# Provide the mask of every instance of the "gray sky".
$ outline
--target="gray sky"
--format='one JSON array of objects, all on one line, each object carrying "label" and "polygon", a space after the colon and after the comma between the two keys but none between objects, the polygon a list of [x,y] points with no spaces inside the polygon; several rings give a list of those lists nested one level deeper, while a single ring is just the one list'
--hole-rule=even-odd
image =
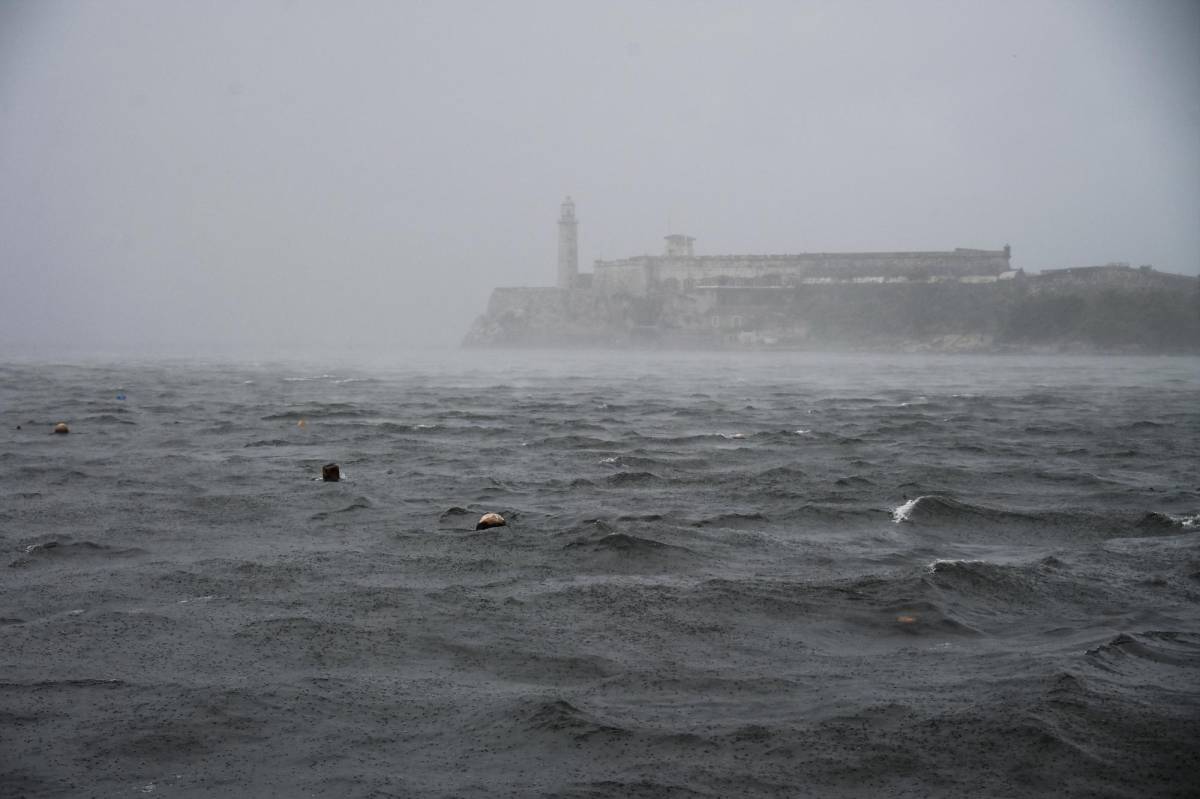
[{"label": "gray sky", "polygon": [[667,228],[697,237],[697,253],[1014,247],[1014,264],[1030,270],[1122,260],[1192,275],[1200,269],[1200,3],[1184,0],[985,2],[322,2],[72,2],[0,0],[0,356],[117,353],[291,354],[344,348],[375,353],[457,343],[496,285],[552,285],[558,203],[570,193],[579,205],[581,262],[658,251]]}]

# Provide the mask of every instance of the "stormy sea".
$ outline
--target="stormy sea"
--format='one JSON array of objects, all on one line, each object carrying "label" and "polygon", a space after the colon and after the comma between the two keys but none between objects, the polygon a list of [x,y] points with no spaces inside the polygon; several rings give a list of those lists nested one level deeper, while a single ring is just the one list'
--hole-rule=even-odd
[{"label": "stormy sea", "polygon": [[[1200,760],[1200,359],[756,354],[444,353],[378,363],[127,362],[0,365],[0,795],[5,797],[148,796],[526,797],[1196,797]],[[507,526],[475,531],[483,513],[500,512]],[[319,479],[328,462],[340,464],[341,482]]]}]

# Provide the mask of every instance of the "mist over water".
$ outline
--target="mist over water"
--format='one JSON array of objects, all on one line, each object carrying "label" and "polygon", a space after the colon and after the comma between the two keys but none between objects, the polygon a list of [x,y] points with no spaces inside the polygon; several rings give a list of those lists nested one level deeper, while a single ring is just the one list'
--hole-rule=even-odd
[{"label": "mist over water", "polygon": [[[174,795],[653,796],[1063,795],[1184,796],[1191,790],[1200,705],[1200,479],[1200,363],[1194,358],[1004,358],[758,354],[626,355],[492,352],[376,364],[195,362],[0,366],[0,556],[5,562],[1,711],[6,721],[0,782],[13,795],[155,792]],[[487,510],[503,513],[508,526],[475,533],[474,522]],[[342,483],[315,480],[328,461],[341,464]],[[65,419],[70,435],[48,432]]]},{"label": "mist over water", "polygon": [[[1200,367],[1198,358],[786,353],[786,346],[915,351],[1195,352],[1193,297],[1200,258],[1200,6],[1189,0],[975,4],[921,2],[383,3],[8,0],[0,19],[0,797],[156,796],[519,797],[1192,797],[1200,727]],[[628,274],[643,296],[603,289],[594,262],[660,252],[664,235],[696,255],[888,252],[847,270],[854,257],[703,273],[656,284],[657,259]],[[461,341],[478,346],[779,346],[776,352],[457,351]],[[1114,270],[1028,274],[1115,261]],[[476,532],[482,514],[502,513],[507,525]],[[713,290],[703,314],[690,291]],[[746,298],[778,299],[764,315]]]},{"label": "mist over water", "polygon": [[1200,12],[1195,2],[815,3],[437,3],[187,2],[12,0],[0,5],[0,355],[73,358],[94,353],[265,356],[397,351],[457,345],[495,286],[553,285],[558,204],[568,194],[580,203],[580,263],[658,252],[667,233],[689,234],[702,254],[936,250],[1013,245],[1013,267],[1029,271],[1122,261],[1195,276],[1200,268]]}]

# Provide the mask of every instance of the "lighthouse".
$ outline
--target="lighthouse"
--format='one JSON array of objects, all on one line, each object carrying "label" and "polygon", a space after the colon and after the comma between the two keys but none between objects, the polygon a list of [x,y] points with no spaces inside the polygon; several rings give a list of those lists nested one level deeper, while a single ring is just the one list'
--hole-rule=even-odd
[{"label": "lighthouse", "polygon": [[561,205],[561,214],[558,223],[558,253],[557,286],[564,289],[570,289],[574,284],[578,275],[578,253],[577,220],[575,216],[575,206],[573,200],[568,196]]}]

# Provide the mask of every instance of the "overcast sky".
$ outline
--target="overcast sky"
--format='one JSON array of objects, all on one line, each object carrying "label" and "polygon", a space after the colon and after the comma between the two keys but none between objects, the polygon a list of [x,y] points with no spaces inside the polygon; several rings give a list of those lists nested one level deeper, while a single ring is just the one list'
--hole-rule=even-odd
[{"label": "overcast sky", "polygon": [[595,260],[659,251],[668,231],[694,235],[698,253],[991,248],[1012,244],[1014,265],[1030,270],[1123,260],[1191,275],[1200,270],[1200,3],[1189,0],[982,2],[353,2],[217,1],[65,2],[0,0],[0,355],[67,355],[93,352],[242,354],[347,349],[376,352],[457,344],[495,285],[552,285],[558,205],[567,193],[577,201],[582,269]]}]

